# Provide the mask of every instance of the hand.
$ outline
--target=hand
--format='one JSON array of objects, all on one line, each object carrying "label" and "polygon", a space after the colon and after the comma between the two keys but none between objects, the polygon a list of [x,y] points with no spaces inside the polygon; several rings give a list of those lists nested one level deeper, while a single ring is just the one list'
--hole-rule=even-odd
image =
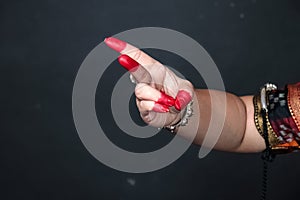
[{"label": "hand", "polygon": [[142,119],[148,124],[155,127],[160,127],[172,125],[179,121],[181,116],[180,113],[192,99],[194,94],[193,86],[189,81],[182,79],[177,76],[169,69],[156,60],[137,48],[125,42],[115,38],[110,37],[105,39],[105,43],[110,47],[121,54],[118,60],[120,64],[130,71],[131,74],[134,78],[137,84],[135,89],[136,101]]}]

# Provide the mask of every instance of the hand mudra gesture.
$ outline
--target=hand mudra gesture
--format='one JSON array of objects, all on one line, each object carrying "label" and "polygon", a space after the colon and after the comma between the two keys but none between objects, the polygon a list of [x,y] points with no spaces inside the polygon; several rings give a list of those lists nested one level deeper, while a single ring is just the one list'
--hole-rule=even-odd
[{"label": "hand mudra gesture", "polygon": [[121,54],[118,59],[120,64],[128,70],[134,78],[134,79],[137,84],[135,89],[136,103],[141,116],[145,123],[155,127],[162,127],[175,124],[181,119],[181,111],[183,111],[187,105],[192,100],[194,93],[193,85],[187,80],[180,78],[173,72],[158,61],[154,59],[139,49],[125,42],[115,38],[111,37],[105,39],[105,42],[108,46]]}]

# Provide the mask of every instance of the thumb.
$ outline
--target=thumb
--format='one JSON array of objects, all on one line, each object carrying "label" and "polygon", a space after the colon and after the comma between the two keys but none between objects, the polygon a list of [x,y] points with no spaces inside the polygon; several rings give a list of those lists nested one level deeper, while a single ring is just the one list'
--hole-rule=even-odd
[{"label": "thumb", "polygon": [[121,65],[130,72],[137,82],[138,83],[143,83],[150,84],[152,79],[150,73],[139,63],[127,55],[124,54],[124,55],[119,56],[118,60]]}]

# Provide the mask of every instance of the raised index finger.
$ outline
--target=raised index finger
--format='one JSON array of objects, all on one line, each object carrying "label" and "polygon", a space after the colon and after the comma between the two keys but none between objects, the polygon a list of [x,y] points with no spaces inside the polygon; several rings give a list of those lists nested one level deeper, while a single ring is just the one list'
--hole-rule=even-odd
[{"label": "raised index finger", "polygon": [[113,37],[109,37],[104,40],[104,41],[107,45],[108,46],[121,54],[125,54],[129,56],[145,67],[155,64],[160,63],[154,59],[150,56],[145,53],[144,52],[128,43]]}]

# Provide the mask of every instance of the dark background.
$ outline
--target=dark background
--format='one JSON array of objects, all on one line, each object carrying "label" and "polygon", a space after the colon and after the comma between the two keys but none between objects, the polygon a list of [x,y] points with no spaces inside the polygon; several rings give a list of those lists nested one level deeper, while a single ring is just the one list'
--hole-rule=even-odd
[{"label": "dark background", "polygon": [[[103,165],[89,154],[79,139],[72,119],[72,89],[76,74],[82,62],[89,52],[106,37],[129,29],[146,26],[152,26],[170,28],[186,34],[198,41],[210,54],[219,68],[227,90],[239,95],[255,93],[265,81],[272,81],[282,86],[286,83],[299,81],[300,43],[300,3],[296,0],[249,0],[161,1],[156,0],[148,1],[103,1],[89,0],[85,1],[37,0],[20,1],[13,0],[0,2],[0,39],[1,99],[0,168],[0,199],[116,199],[120,200],[137,199],[259,199],[262,174],[262,162],[259,154],[237,154],[214,151],[201,161],[197,156],[199,147],[193,146],[178,160],[169,166],[158,171],[144,174],[133,174],[116,171]],[[271,166],[269,184],[269,197],[274,200],[298,198],[300,167],[299,154],[279,156]],[[124,136],[117,131],[112,131],[110,136],[116,143],[128,148],[137,147],[137,151],[153,148],[162,141],[169,141],[172,136],[164,131],[151,144]],[[97,111],[99,115],[108,114],[100,107],[106,107],[107,99],[101,98],[112,91],[100,87],[97,92]],[[179,65],[174,55],[169,55],[165,52],[153,51],[152,54],[168,65]],[[115,72],[117,77],[126,72],[115,61],[106,73]],[[103,117],[105,124],[113,130],[114,126],[109,117]],[[202,87],[201,82],[191,75],[190,78],[197,87]],[[100,84],[111,84],[109,78]],[[134,117],[138,115],[132,111]]]}]

